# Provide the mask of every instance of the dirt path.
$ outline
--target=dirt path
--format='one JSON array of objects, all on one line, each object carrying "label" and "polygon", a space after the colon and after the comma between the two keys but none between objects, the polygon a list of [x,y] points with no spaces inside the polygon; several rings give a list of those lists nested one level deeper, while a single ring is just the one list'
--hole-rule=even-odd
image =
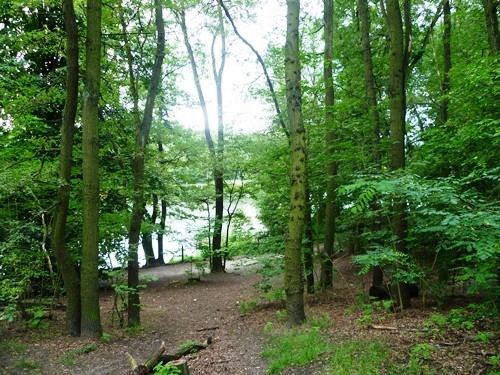
[{"label": "dirt path", "polygon": [[[123,331],[110,326],[110,313],[112,305],[112,295],[106,294],[101,297],[101,313],[105,332],[111,333],[111,343],[96,342],[97,349],[89,353],[75,356],[73,365],[68,363],[68,354],[92,342],[88,340],[66,337],[63,331],[64,317],[60,312],[47,330],[23,331],[22,343],[28,348],[16,356],[4,357],[0,356],[0,370],[5,366],[2,372],[8,374],[31,373],[54,374],[118,374],[130,368],[127,353],[140,362],[156,351],[163,340],[170,351],[175,351],[176,347],[187,340],[202,340],[208,335],[212,336],[213,342],[208,349],[187,357],[192,375],[211,374],[247,374],[256,375],[265,374],[265,364],[261,358],[262,338],[262,323],[254,317],[250,318],[240,316],[238,302],[254,298],[257,290],[252,285],[259,279],[256,274],[247,270],[253,268],[247,264],[239,271],[242,265],[239,261],[228,265],[229,273],[218,275],[205,275],[200,282],[187,284],[186,265],[176,265],[144,270],[140,274],[154,276],[158,279],[152,282],[141,294],[143,331],[134,335],[128,335]],[[35,363],[38,367],[30,370],[18,368],[23,358]],[[11,336],[19,337],[20,332],[10,332]]]}]

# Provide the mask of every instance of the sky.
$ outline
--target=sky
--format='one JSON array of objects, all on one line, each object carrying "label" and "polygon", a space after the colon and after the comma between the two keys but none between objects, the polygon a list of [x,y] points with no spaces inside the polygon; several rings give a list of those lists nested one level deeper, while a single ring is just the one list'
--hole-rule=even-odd
[{"label": "sky", "polygon": [[[226,131],[230,130],[236,132],[261,132],[270,126],[274,113],[274,107],[260,98],[255,97],[250,91],[259,88],[267,88],[261,66],[257,62],[254,54],[237,38],[229,24],[225,24],[228,33],[226,65],[223,77],[223,92],[225,125]],[[286,17],[286,2],[282,0],[267,0],[258,2],[252,12],[254,16],[251,20],[245,22],[238,18],[233,9],[232,14],[239,32],[254,46],[265,59],[265,54],[269,44],[284,45],[285,41]],[[189,100],[180,100],[170,113],[171,119],[178,122],[187,127],[200,131],[204,129],[203,117],[198,101],[190,64],[186,65],[180,72],[177,82],[177,87],[188,95]],[[210,56],[210,47],[212,38],[208,30],[196,32],[207,19],[198,13],[191,12],[187,14],[187,21],[188,27],[191,31],[191,44],[199,43],[204,46],[207,60]],[[205,98],[207,103],[212,134],[215,134],[217,117],[216,94],[214,81],[211,72],[207,70],[202,74],[202,84]],[[304,5],[304,10],[318,15],[321,10],[316,0]],[[186,54],[184,45],[181,40],[180,51]]]}]

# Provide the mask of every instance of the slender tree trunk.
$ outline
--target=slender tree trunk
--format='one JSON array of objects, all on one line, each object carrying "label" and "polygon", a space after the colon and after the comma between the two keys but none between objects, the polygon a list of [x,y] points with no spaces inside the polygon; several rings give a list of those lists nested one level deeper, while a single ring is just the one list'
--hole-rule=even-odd
[{"label": "slender tree trunk", "polygon": [[160,227],[160,231],[158,234],[158,255],[160,264],[165,264],[164,255],[164,250],[163,241],[166,224],[167,208],[167,202],[163,199],[161,199],[161,206]]},{"label": "slender tree trunk", "polygon": [[304,233],[305,237],[304,246],[304,262],[306,277],[306,287],[307,293],[311,294],[315,294],[314,265],[314,241],[312,221],[311,196],[310,188],[309,173],[308,164],[306,170],[305,199],[305,215],[304,220],[305,229]]},{"label": "slender tree trunk", "polygon": [[197,91],[199,101],[203,114],[205,130],[205,137],[213,165],[213,173],[216,197],[216,213],[211,251],[211,272],[223,272],[223,258],[220,252],[222,236],[221,238],[223,214],[223,167],[219,161],[223,156],[224,143],[223,138],[224,137],[222,117],[222,73],[224,68],[225,52],[225,41],[223,41],[223,52],[221,55],[221,64],[218,72],[214,73],[220,76],[218,80],[216,76],[218,108],[218,149],[216,150],[211,134],[206,103],[201,85],[194,55],[189,39],[184,11],[182,10],[177,14],[182,31],[192,70],[194,81]]},{"label": "slender tree trunk", "polygon": [[285,53],[285,69],[287,100],[287,106],[291,147],[291,168],[290,177],[291,181],[290,196],[290,207],[288,225],[288,234],[285,252],[285,264],[284,275],[286,295],[286,301],[289,323],[294,326],[300,324],[305,320],[304,303],[304,289],[302,251],[302,238],[304,230],[305,200],[306,158],[305,130],[303,122],[302,111],[301,74],[299,42],[299,26],[300,0],[287,0],[287,27]]},{"label": "slender tree trunk", "polygon": [[[150,229],[144,230],[143,228],[142,233],[142,241],[142,245],[145,255],[146,263],[146,267],[150,267],[155,265],[155,259],[153,247],[152,234]],[[153,217],[150,218],[146,211],[145,215],[145,218],[149,218],[151,222],[153,222]]]},{"label": "slender tree trunk", "polygon": [[[144,112],[142,118],[136,129],[136,140],[134,156],[132,164],[133,178],[133,205],[129,230],[128,287],[130,291],[128,294],[128,326],[136,326],[140,325],[140,301],[138,289],[139,283],[138,248],[142,220],[145,210],[144,188],[145,181],[144,177],[145,169],[145,154],[152,122],[154,106],[161,79],[165,45],[165,34],[163,16],[163,12],[161,0],[155,0],[155,20],[157,36],[157,41],[154,64],[152,70]],[[129,64],[130,84],[132,95],[135,102],[138,97],[131,59],[130,47],[129,46],[127,52]],[[135,107],[136,117],[140,118],[138,111],[138,107]],[[127,45],[127,39],[125,41]]]},{"label": "slender tree trunk", "polygon": [[66,328],[68,333],[73,336],[80,336],[81,311],[80,288],[79,276],[72,258],[65,246],[66,225],[69,205],[74,127],[78,104],[78,83],[79,65],[78,28],[73,4],[73,0],[63,0],[63,9],[66,32],[66,55],[67,67],[65,104],[61,132],[61,145],[59,169],[60,184],[58,191],[57,204],[52,233],[52,245],[60,272],[65,286],[67,303],[66,312]]},{"label": "slender tree trunk", "polygon": [[443,78],[441,86],[441,95],[442,95],[439,112],[439,124],[445,124],[448,120],[448,107],[449,101],[448,97],[450,89],[450,80],[449,73],[451,69],[451,12],[449,0],[445,0],[443,10]]},{"label": "slender tree trunk", "polygon": [[374,162],[377,167],[380,167],[381,160],[380,141],[380,131],[381,127],[380,122],[380,117],[378,108],[376,88],[374,76],[370,36],[370,21],[367,0],[358,0],[357,4],[360,23],[361,38],[363,54],[365,87],[368,104],[368,111],[370,122],[372,126],[372,157]]},{"label": "slender tree trunk", "polygon": [[[224,22],[221,7],[219,3],[218,9],[219,29],[214,36],[211,52],[212,56],[212,64],[214,80],[216,85],[218,121],[218,133],[217,146],[214,177],[216,198],[215,207],[215,219],[213,237],[213,248],[212,272],[224,272],[224,267],[223,256],[221,252],[222,243],[223,210],[224,212],[224,131],[223,110],[222,77],[225,66],[225,59],[226,51]],[[214,50],[214,45],[218,33],[221,39],[221,59],[219,67],[217,67]]]},{"label": "slender tree trunk", "polygon": [[[165,265],[164,255],[163,240],[165,232],[165,228],[167,212],[167,205],[165,200],[161,198],[160,203],[160,230],[157,234],[158,246],[158,264]],[[163,145],[161,141],[158,141],[158,150],[160,154],[163,153]]]},{"label": "slender tree trunk", "polygon": [[328,160],[326,168],[327,178],[327,193],[325,211],[325,229],[324,252],[322,258],[320,285],[322,289],[332,288],[333,284],[333,259],[336,224],[336,211],[335,207],[336,201],[335,193],[336,187],[337,163],[333,161],[334,151],[335,133],[333,129],[334,125],[334,93],[333,70],[333,0],[324,0],[324,41],[325,45],[324,58],[325,103],[326,148]]},{"label": "slender tree trunk", "polygon": [[98,243],[99,197],[98,122],[98,110],[100,87],[101,61],[101,0],[87,0],[87,21],[86,56],[86,73],[83,100],[82,122],[83,126],[82,151],[83,195],[82,201],[83,207],[83,224],[81,274],[81,336],[97,338],[101,336],[101,330],[98,285]]},{"label": "slender tree trunk", "polygon": [[[403,33],[403,25],[400,6],[398,0],[387,0],[387,19],[390,38],[389,87],[390,131],[391,131],[390,138],[391,143],[390,150],[390,168],[394,171],[405,169],[405,128],[406,106],[406,72],[408,65],[408,45],[404,41],[409,39],[408,35],[410,24],[406,25],[406,34]],[[406,226],[405,203],[401,200],[397,200],[393,205],[392,230],[396,239],[395,246],[398,251],[406,252]],[[403,308],[409,307],[410,303],[409,293],[406,286],[401,283],[399,290],[401,290],[400,300]],[[407,0],[405,2],[405,14],[407,14],[408,5]]]},{"label": "slender tree trunk", "polygon": [[[369,118],[372,128],[372,158],[375,166],[379,171],[381,167],[380,132],[381,127],[380,120],[380,115],[378,110],[378,106],[376,88],[374,76],[370,36],[370,22],[368,5],[367,0],[357,0],[357,6],[360,23],[361,40],[364,66],[364,75],[365,87],[368,104],[368,112]],[[381,286],[383,283],[383,270],[379,267],[374,267],[372,271],[372,286]],[[380,230],[378,223],[379,218],[376,217],[372,226],[373,230]],[[374,204],[372,206],[375,211],[378,207],[378,205]]]},{"label": "slender tree trunk", "polygon": [[497,11],[499,4],[497,0],[483,0],[483,7],[485,16],[489,47],[490,47],[490,53],[495,56],[500,50],[500,37],[498,17],[498,11]]}]

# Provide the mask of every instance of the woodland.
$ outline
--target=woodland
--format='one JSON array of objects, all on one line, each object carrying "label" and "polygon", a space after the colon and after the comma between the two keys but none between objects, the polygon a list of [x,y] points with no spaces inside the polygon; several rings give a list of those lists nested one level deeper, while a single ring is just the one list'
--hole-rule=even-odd
[{"label": "woodland", "polygon": [[268,0],[0,0],[0,374],[152,374],[499,374],[500,218],[500,3],[496,0]]}]

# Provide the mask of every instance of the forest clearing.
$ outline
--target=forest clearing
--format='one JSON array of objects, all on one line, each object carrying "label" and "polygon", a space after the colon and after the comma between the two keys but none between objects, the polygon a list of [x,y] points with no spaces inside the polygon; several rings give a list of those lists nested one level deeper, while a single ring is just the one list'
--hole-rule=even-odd
[{"label": "forest clearing", "polygon": [[[203,276],[200,281],[188,282],[189,264],[168,265],[145,270],[143,276],[154,274],[155,278],[142,293],[144,323],[140,330],[127,332],[111,325],[112,295],[108,292],[102,292],[100,302],[106,339],[99,341],[68,337],[64,331],[64,314],[56,309],[44,328],[30,329],[20,327],[4,332],[0,353],[5,373],[21,373],[102,374],[131,373],[130,354],[139,364],[148,359],[165,342],[169,351],[192,342],[204,342],[208,336],[212,342],[206,349],[184,355],[189,367],[189,374],[233,374],[264,375],[270,373],[307,374],[481,374],[493,369],[486,360],[498,350],[498,340],[478,340],[480,333],[494,327],[494,320],[473,318],[465,313],[463,299],[457,299],[445,310],[434,307],[422,308],[421,301],[415,300],[416,308],[395,314],[382,308],[370,310],[368,300],[361,298],[370,280],[361,280],[356,276],[349,257],[344,255],[335,262],[338,273],[334,289],[327,294],[321,294],[308,298],[308,314],[312,323],[321,326],[322,346],[317,353],[307,356],[304,365],[292,358],[282,364],[274,358],[263,359],[262,352],[270,349],[270,337],[287,329],[284,323],[285,305],[283,299],[263,295],[256,286],[262,275],[257,271],[258,260],[236,260],[229,265],[228,273]],[[335,351],[352,345],[352,351],[336,367],[332,366]],[[284,348],[300,354],[308,343],[297,341],[297,348]],[[452,309],[458,322],[446,321],[445,315]],[[352,364],[353,356],[364,363]],[[473,324],[473,328],[465,328],[464,323]]]},{"label": "forest clearing", "polygon": [[0,0],[0,374],[85,374],[234,375],[243,374],[366,375],[500,374],[500,41],[499,0]]}]

